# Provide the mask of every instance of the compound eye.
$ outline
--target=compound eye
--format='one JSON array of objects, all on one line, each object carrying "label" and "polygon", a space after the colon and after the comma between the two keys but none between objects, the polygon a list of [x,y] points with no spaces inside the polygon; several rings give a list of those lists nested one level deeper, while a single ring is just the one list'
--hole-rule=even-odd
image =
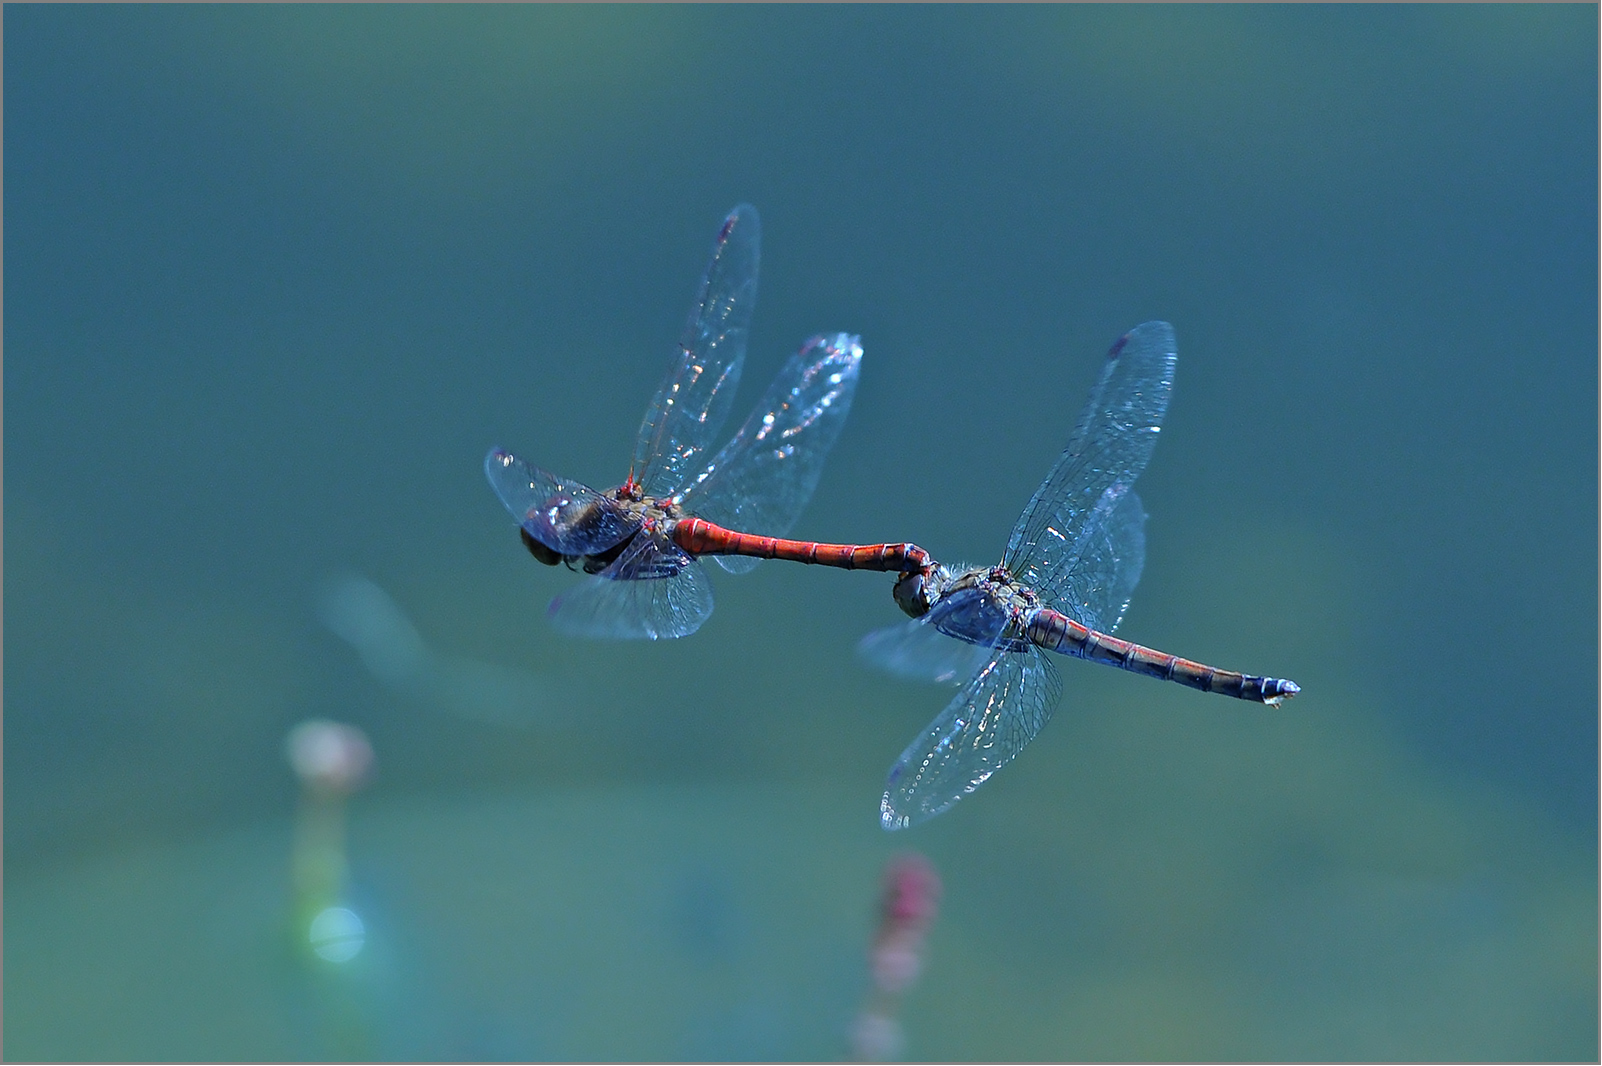
[{"label": "compound eye", "polygon": [[538,561],[544,564],[553,566],[562,561],[561,554],[532,537],[525,529],[519,528],[520,536],[525,547]]},{"label": "compound eye", "polygon": [[925,575],[922,571],[915,571],[901,575],[893,589],[893,595],[896,603],[907,615],[916,618],[928,612],[930,608]]}]

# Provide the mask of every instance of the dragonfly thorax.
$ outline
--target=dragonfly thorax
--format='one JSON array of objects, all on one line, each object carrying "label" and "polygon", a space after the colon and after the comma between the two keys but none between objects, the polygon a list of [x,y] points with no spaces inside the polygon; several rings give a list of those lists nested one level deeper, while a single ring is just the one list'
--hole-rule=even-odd
[{"label": "dragonfly thorax", "polygon": [[1039,598],[1032,588],[1019,582],[1005,566],[992,566],[966,569],[956,574],[941,594],[945,596],[970,588],[981,588],[993,602],[1013,616],[1018,617],[1040,606]]},{"label": "dragonfly thorax", "polygon": [[686,516],[676,497],[655,498],[643,495],[633,483],[626,483],[612,492],[612,497],[624,513],[638,516],[642,524],[666,525],[670,529],[671,523]]}]

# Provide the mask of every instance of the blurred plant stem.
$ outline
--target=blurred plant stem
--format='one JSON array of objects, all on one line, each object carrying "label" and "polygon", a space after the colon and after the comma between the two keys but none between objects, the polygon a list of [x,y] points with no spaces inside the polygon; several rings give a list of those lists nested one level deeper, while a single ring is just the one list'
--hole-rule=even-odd
[{"label": "blurred plant stem", "polygon": [[[340,903],[345,897],[349,869],[345,846],[346,828],[345,797],[307,790],[302,793],[296,817],[291,868],[296,927],[301,930],[309,929],[313,919],[324,910]],[[305,945],[309,951],[309,939]]]},{"label": "blurred plant stem", "polygon": [[360,964],[353,965],[365,943],[366,930],[361,918],[348,905],[349,865],[346,846],[348,797],[365,783],[372,766],[372,749],[365,735],[355,727],[323,720],[309,720],[294,727],[286,739],[286,755],[301,784],[291,855],[291,934],[293,954],[308,977],[325,1038],[324,1053],[332,1059],[371,1059],[377,1051],[359,993]]}]

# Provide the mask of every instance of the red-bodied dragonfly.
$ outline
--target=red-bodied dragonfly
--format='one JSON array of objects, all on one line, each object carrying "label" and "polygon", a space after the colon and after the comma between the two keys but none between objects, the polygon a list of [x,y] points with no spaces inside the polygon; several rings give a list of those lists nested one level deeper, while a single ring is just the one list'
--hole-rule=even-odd
[{"label": "red-bodied dragonfly", "polygon": [[531,466],[498,447],[489,453],[484,464],[489,483],[520,525],[523,543],[536,558],[549,565],[565,562],[593,576],[554,600],[548,613],[556,627],[572,635],[608,638],[674,638],[696,632],[714,607],[710,583],[695,556],[714,555],[729,572],[747,572],[763,557],[895,573],[927,558],[910,545],[826,545],[736,532],[726,526],[757,527],[778,535],[788,531],[816,487],[825,457],[843,427],[858,379],[862,349],[856,336],[812,337],[784,366],[743,427],[708,462],[705,456],[729,413],[742,368],[755,296],[759,258],[759,221],[755,209],[741,204],[724,220],[677,353],[648,408],[639,433],[628,479],[609,493]]},{"label": "red-bodied dragonfly", "polygon": [[1153,452],[1172,389],[1177,356],[1173,332],[1166,322],[1149,322],[1132,330],[1114,344],[1084,412],[1065,449],[1018,519],[999,567],[948,567],[930,559],[903,572],[894,589],[896,601],[915,620],[867,635],[860,647],[866,658],[896,674],[939,681],[963,681],[962,690],[902,754],[890,772],[881,804],[881,823],[886,830],[907,827],[943,812],[1009,762],[1038,734],[1058,704],[1062,683],[1046,649],[1274,707],[1301,691],[1294,682],[1218,669],[1112,637],[1144,566],[1144,510],[1131,487]]}]

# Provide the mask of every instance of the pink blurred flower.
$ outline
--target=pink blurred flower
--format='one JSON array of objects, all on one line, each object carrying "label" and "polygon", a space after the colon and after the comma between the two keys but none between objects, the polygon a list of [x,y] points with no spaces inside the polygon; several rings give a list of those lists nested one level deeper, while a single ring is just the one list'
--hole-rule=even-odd
[{"label": "pink blurred flower", "polygon": [[927,859],[917,853],[908,853],[891,858],[884,873],[881,920],[870,954],[870,963],[876,985],[885,992],[899,995],[915,981],[921,970],[923,941],[937,913],[942,886],[934,867]]},{"label": "pink blurred flower", "polygon": [[880,922],[868,955],[874,988],[851,1032],[853,1057],[858,1061],[883,1062],[900,1056],[905,1039],[898,1016],[902,994],[915,982],[923,967],[924,941],[936,916],[942,888],[938,874],[927,858],[913,852],[895,856],[887,863],[882,880]]}]

